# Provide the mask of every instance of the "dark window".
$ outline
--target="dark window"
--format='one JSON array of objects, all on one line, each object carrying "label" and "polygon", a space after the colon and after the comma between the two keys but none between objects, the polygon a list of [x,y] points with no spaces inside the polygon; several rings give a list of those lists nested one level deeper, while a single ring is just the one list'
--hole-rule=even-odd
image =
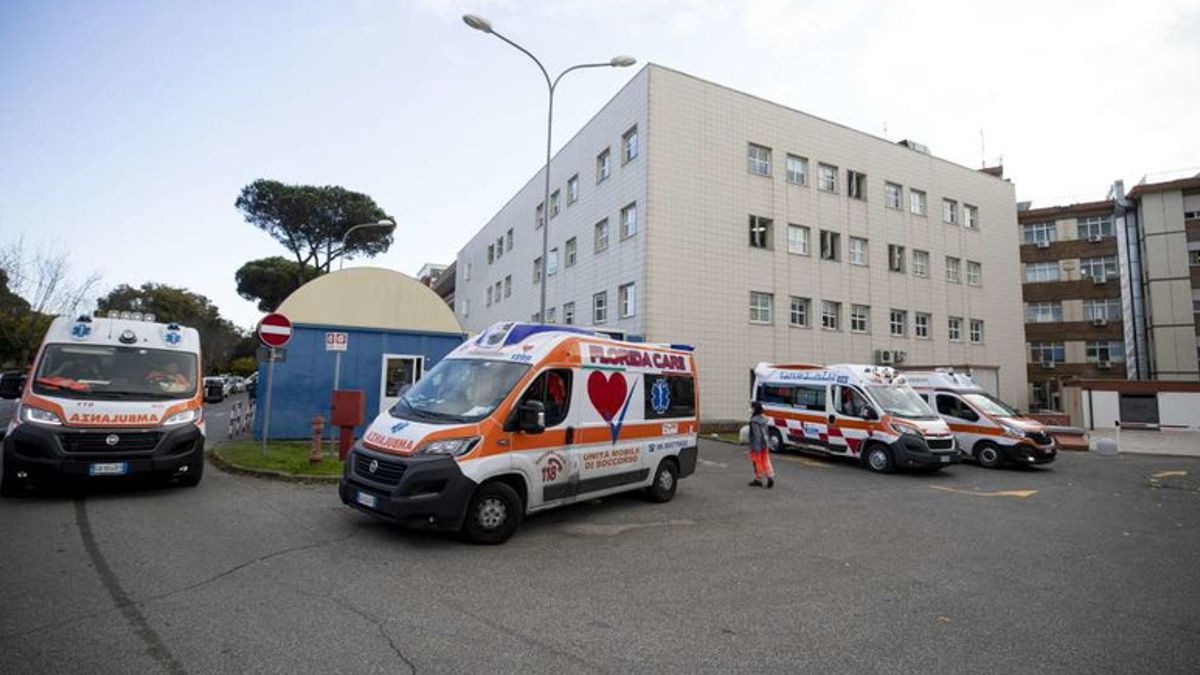
[{"label": "dark window", "polygon": [[572,372],[568,369],[556,369],[543,372],[535,379],[522,396],[517,407],[528,401],[541,401],[545,409],[545,426],[549,428],[560,424],[566,419],[569,409],[571,396]]},{"label": "dark window", "polygon": [[979,417],[977,413],[968,405],[956,396],[943,394],[937,396],[937,409],[940,414],[968,421],[978,421]]},{"label": "dark window", "polygon": [[759,390],[758,401],[765,404],[787,406],[823,413],[826,409],[826,385],[762,385]]},{"label": "dark window", "polygon": [[646,374],[643,381],[644,397],[644,419],[649,420],[690,417],[695,417],[695,401],[694,380],[692,376]]},{"label": "dark window", "polygon": [[865,418],[868,412],[871,408],[865,396],[855,388],[847,386],[838,386],[838,391],[836,395],[835,405],[836,412],[841,415],[859,418]]}]

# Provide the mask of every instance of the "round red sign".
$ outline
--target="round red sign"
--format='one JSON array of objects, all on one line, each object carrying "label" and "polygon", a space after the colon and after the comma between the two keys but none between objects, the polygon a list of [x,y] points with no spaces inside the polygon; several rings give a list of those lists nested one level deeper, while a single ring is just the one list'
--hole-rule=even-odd
[{"label": "round red sign", "polygon": [[291,338],[293,330],[291,321],[284,315],[277,313],[272,313],[264,317],[259,323],[256,331],[259,339],[263,344],[269,347],[281,347],[287,344]]}]

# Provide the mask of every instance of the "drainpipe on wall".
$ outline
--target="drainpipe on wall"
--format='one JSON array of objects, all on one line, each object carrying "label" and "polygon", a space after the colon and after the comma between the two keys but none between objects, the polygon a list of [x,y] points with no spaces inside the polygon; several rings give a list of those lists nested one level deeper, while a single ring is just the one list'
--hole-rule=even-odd
[{"label": "drainpipe on wall", "polygon": [[1123,329],[1126,357],[1127,379],[1150,379],[1144,293],[1142,283],[1142,264],[1140,252],[1140,227],[1136,206],[1126,197],[1122,180],[1116,180],[1110,189],[1109,197],[1114,203],[1114,227],[1117,238],[1120,275]]}]

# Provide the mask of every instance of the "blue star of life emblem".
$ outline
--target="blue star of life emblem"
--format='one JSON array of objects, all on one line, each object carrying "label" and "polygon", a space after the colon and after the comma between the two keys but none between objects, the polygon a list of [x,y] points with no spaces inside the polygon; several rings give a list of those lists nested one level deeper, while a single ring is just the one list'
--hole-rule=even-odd
[{"label": "blue star of life emblem", "polygon": [[84,339],[91,333],[91,327],[85,323],[77,323],[72,327],[71,334],[77,339]]},{"label": "blue star of life emblem", "polygon": [[670,391],[666,379],[658,379],[653,384],[651,390],[650,402],[653,409],[657,414],[663,414],[669,409],[670,403]]},{"label": "blue star of life emblem", "polygon": [[165,342],[171,345],[176,345],[180,343],[182,338],[181,334],[177,331],[168,331],[164,337]]}]

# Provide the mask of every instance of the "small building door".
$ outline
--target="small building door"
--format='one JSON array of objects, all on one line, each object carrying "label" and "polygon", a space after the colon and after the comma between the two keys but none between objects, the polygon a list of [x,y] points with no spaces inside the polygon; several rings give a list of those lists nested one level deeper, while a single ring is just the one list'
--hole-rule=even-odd
[{"label": "small building door", "polygon": [[382,365],[380,389],[380,413],[392,407],[403,393],[422,376],[424,368],[424,357],[415,355],[386,354],[382,356]]}]

